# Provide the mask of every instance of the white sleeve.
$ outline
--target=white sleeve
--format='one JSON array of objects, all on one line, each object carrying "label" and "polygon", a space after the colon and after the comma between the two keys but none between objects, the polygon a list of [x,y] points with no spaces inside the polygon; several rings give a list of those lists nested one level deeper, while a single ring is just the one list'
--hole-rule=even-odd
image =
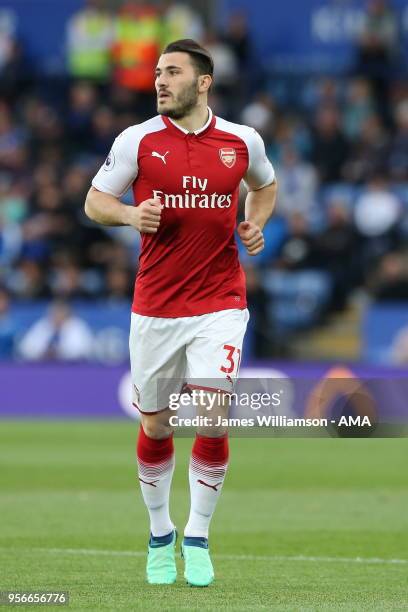
[{"label": "white sleeve", "polygon": [[125,130],[116,138],[110,151],[104,163],[92,181],[92,185],[98,190],[116,197],[120,197],[126,192],[137,176],[138,172],[138,167],[137,160],[139,140],[135,136],[134,128],[130,127]]},{"label": "white sleeve", "polygon": [[275,179],[275,172],[273,167],[266,155],[264,143],[260,135],[254,130],[252,128],[250,134],[246,142],[248,148],[249,162],[247,171],[244,177],[245,184],[248,190],[258,190],[272,183]]}]

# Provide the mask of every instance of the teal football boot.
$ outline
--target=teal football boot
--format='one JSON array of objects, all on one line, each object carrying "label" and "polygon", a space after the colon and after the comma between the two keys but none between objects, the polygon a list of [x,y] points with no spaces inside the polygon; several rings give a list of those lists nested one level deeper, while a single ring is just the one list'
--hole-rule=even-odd
[{"label": "teal football boot", "polygon": [[185,569],[184,576],[187,582],[190,586],[203,587],[208,586],[214,579],[214,571],[209,553],[208,542],[207,538],[197,537],[184,537],[181,548],[181,553],[185,563]]},{"label": "teal football boot", "polygon": [[175,558],[175,548],[177,537],[177,533],[175,529],[166,536],[156,537],[150,535],[148,550],[148,554],[146,570],[147,580],[149,584],[172,584],[176,581],[177,573]]}]

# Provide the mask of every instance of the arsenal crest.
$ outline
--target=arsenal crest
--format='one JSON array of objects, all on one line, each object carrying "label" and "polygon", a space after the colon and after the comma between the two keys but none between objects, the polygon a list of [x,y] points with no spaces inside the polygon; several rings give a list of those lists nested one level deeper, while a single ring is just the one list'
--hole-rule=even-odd
[{"label": "arsenal crest", "polygon": [[236,152],[234,148],[223,148],[219,150],[220,159],[225,166],[229,168],[233,167],[236,161]]}]

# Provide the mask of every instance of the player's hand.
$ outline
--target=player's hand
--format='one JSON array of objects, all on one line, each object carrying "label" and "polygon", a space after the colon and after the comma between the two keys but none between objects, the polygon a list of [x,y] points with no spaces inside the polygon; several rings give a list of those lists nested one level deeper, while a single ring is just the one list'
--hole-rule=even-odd
[{"label": "player's hand", "polygon": [[140,203],[140,205],[131,209],[131,217],[128,223],[131,225],[142,233],[147,233],[152,234],[157,233],[160,223],[162,208],[160,199],[156,198],[154,199],[148,199]]},{"label": "player's hand", "polygon": [[240,223],[237,228],[238,234],[249,255],[254,256],[263,250],[264,246],[264,239],[263,234],[260,228],[254,223],[249,221],[245,221]]}]

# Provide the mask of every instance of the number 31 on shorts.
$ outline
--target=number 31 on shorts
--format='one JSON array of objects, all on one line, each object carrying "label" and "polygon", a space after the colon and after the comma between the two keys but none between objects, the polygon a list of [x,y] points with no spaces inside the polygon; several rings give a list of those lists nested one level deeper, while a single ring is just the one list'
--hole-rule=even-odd
[{"label": "number 31 on shorts", "polygon": [[226,374],[230,374],[233,373],[237,374],[239,370],[240,363],[241,357],[241,349],[227,344],[222,347],[226,352],[224,364],[220,366],[220,371]]}]

